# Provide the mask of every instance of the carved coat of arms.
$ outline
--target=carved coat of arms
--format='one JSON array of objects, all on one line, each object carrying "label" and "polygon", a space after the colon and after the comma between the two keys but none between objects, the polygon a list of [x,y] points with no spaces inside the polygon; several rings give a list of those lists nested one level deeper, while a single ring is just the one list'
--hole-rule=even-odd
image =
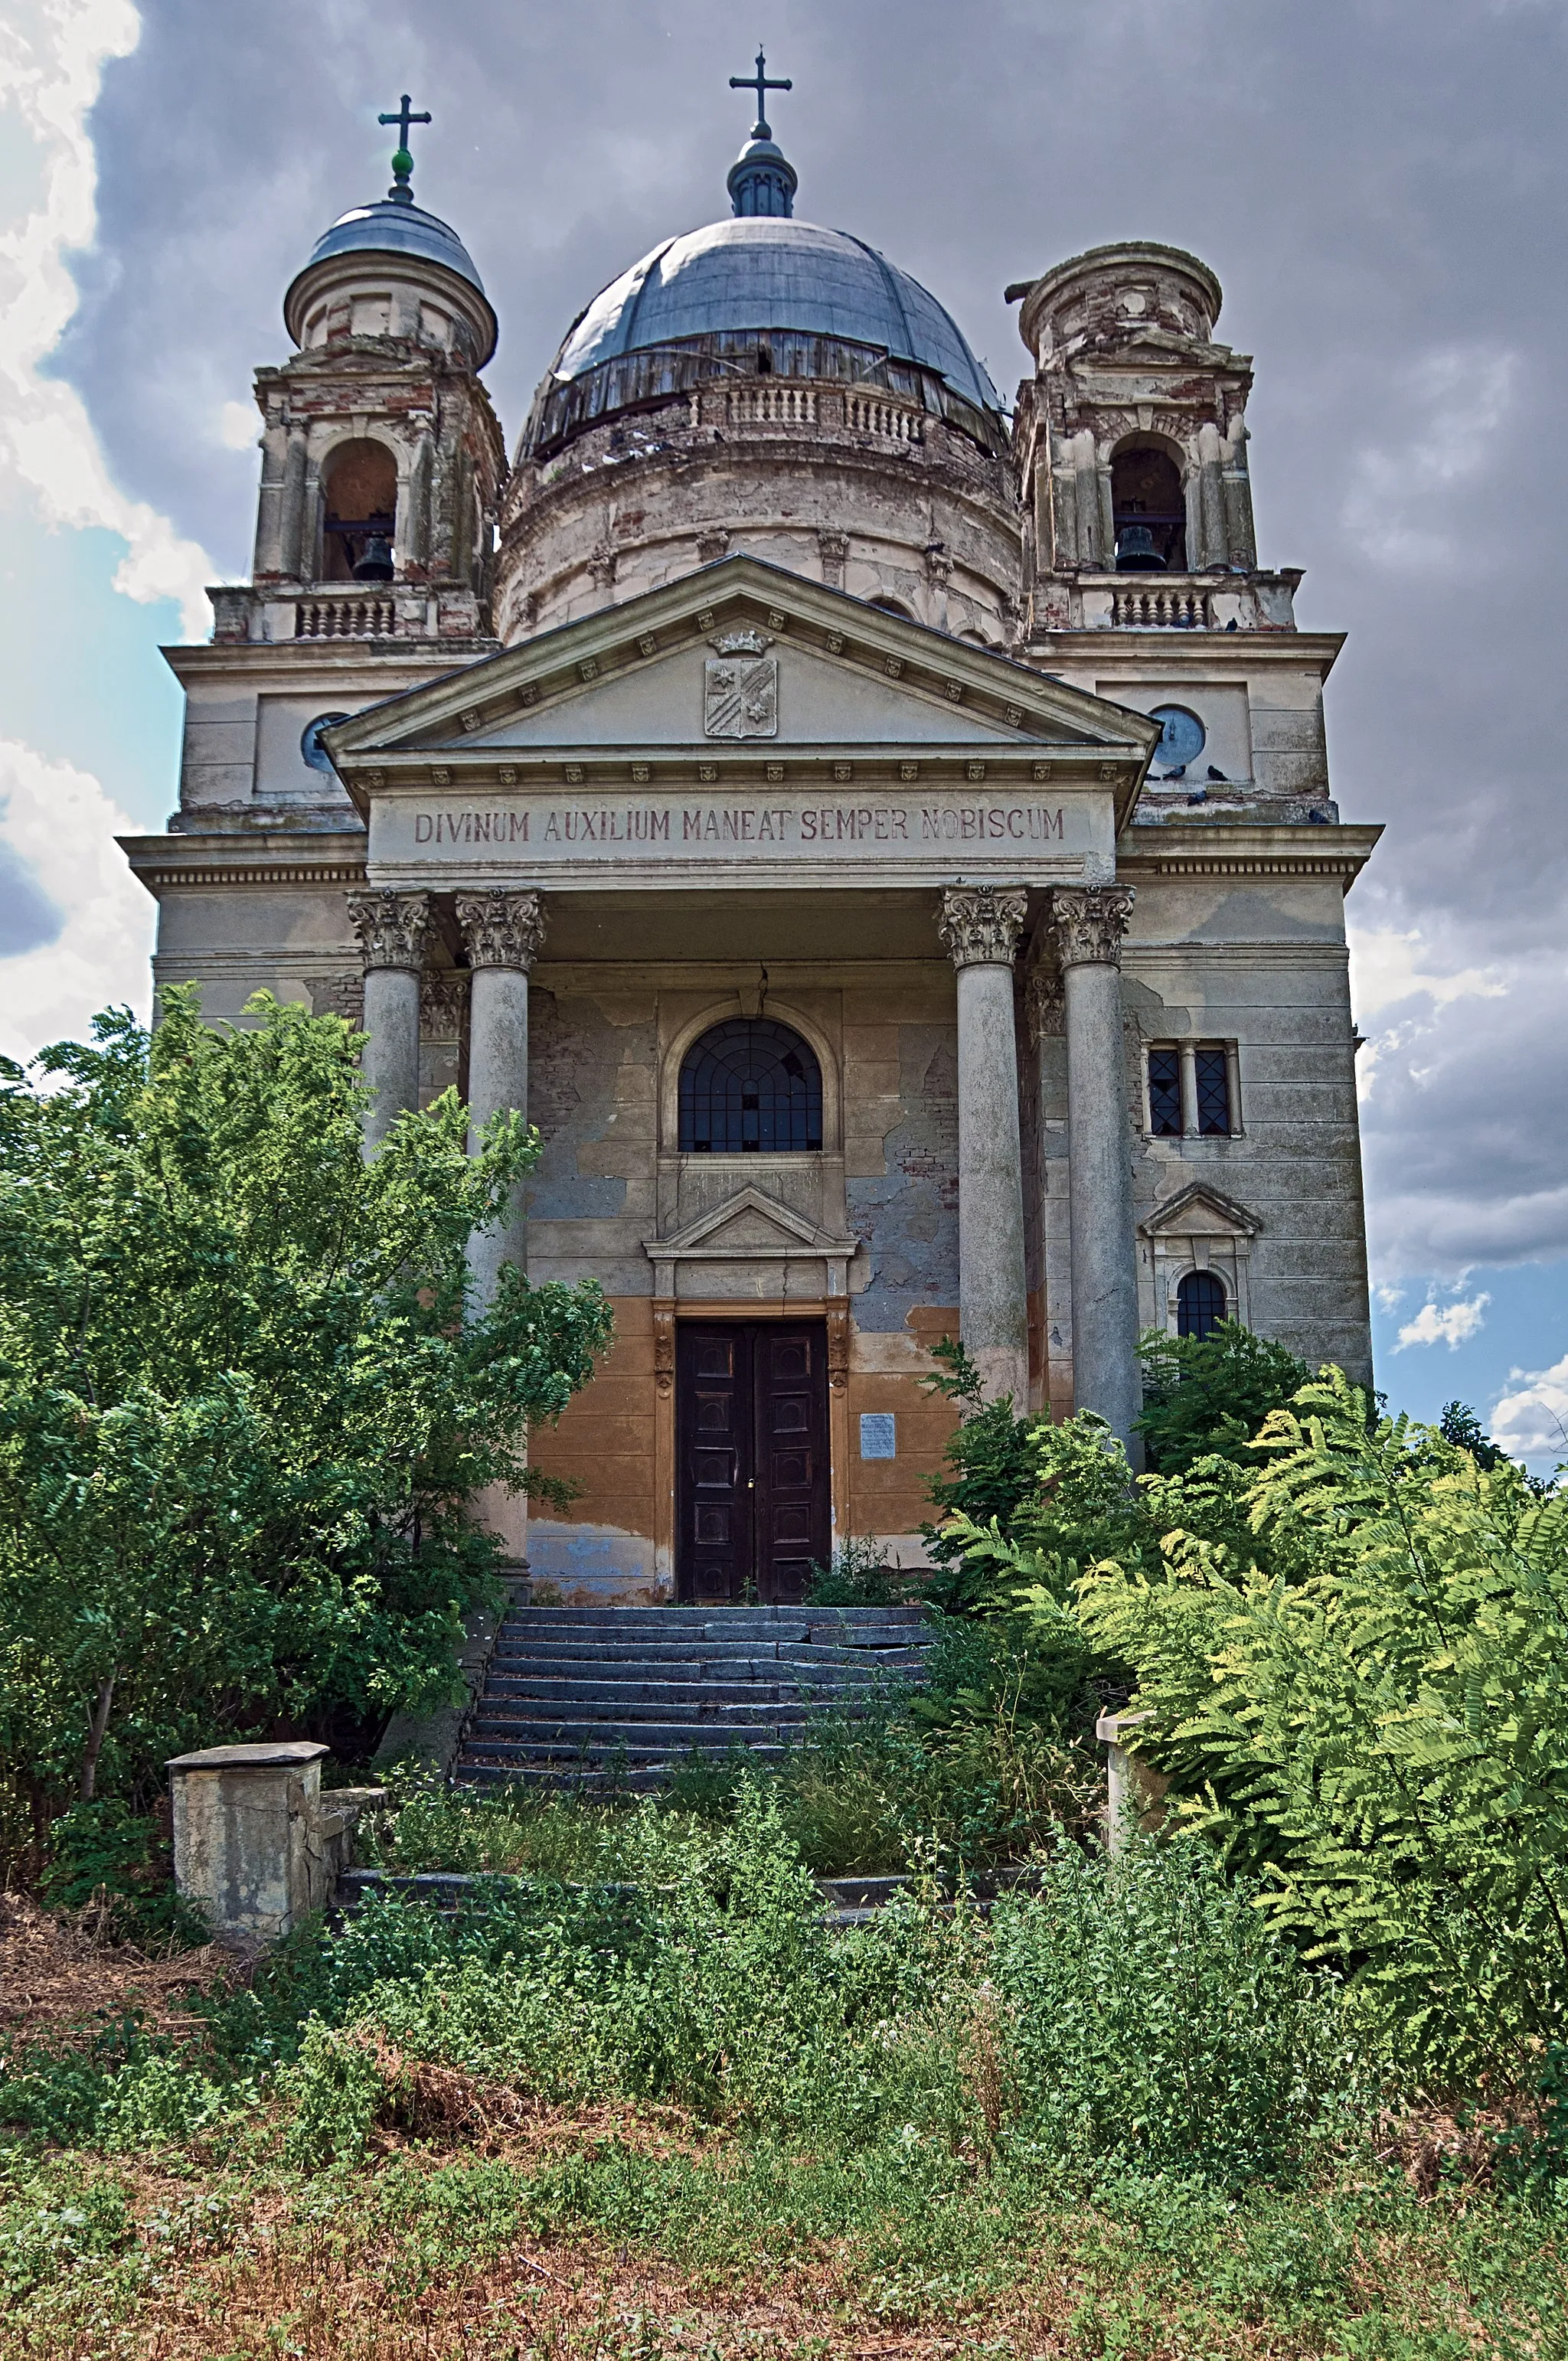
[{"label": "carved coat of arms", "polygon": [[707,738],[737,740],[776,737],[778,727],[778,663],[766,653],[772,642],[766,634],[748,628],[726,633],[711,642],[717,654],[706,661],[704,689],[704,732]]}]

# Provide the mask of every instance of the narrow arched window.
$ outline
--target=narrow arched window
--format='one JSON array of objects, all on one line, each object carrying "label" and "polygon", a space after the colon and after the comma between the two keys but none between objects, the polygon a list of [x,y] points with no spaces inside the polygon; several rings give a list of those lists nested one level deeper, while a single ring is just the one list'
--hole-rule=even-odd
[{"label": "narrow arched window", "polygon": [[819,1063],[807,1043],[790,1028],[772,1019],[731,1018],[703,1034],[685,1054],[679,1081],[679,1149],[690,1153],[785,1153],[820,1150],[822,1144],[822,1088]]},{"label": "narrow arched window", "polygon": [[1192,1270],[1181,1277],[1177,1289],[1178,1333],[1180,1337],[1206,1338],[1227,1315],[1227,1293],[1223,1280],[1211,1270]]}]

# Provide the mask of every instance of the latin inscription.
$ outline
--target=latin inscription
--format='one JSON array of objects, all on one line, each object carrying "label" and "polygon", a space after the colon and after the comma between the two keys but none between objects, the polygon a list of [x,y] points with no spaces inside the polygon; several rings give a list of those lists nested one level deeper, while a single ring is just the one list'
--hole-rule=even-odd
[{"label": "latin inscription", "polygon": [[[532,854],[623,850],[632,855],[696,849],[753,848],[819,855],[844,847],[935,848],[965,844],[1049,850],[1065,842],[1065,807],[1036,802],[984,801],[931,803],[912,800],[858,804],[570,803],[551,801],[420,809],[409,813],[414,847],[433,851],[501,851],[526,847]],[[391,834],[402,835],[404,807],[382,806],[377,815]]]}]

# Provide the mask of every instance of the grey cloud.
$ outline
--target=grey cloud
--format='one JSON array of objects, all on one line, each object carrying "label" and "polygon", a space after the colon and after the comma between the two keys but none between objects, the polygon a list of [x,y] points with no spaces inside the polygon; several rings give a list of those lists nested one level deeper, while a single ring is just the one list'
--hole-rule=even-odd
[{"label": "grey cloud", "polygon": [[10,846],[0,840],[0,960],[44,947],[57,939],[64,922],[63,916],[46,894],[28,867]]},{"label": "grey cloud", "polygon": [[[856,229],[927,282],[951,306],[1003,387],[1025,362],[1001,288],[1088,244],[1139,234],[1192,247],[1217,268],[1227,292],[1221,333],[1259,359],[1252,458],[1265,563],[1306,565],[1302,620],[1351,634],[1329,693],[1335,785],[1347,818],[1386,819],[1390,833],[1351,906],[1362,926],[1419,926],[1442,968],[1547,950],[1560,939],[1568,852],[1562,816],[1560,393],[1568,370],[1568,310],[1560,300],[1568,159],[1562,138],[1568,22],[1554,0],[1429,0],[1419,9],[1369,0],[1263,9],[1226,0],[1104,0],[1094,8],[1018,0],[775,1],[764,18],[772,64],[796,82],[772,119],[801,176],[801,211]],[[417,188],[469,242],[503,323],[491,385],[511,434],[565,326],[596,290],[661,236],[716,215],[748,108],[725,84],[753,52],[755,23],[719,0],[582,0],[571,10],[513,0],[274,0],[242,11],[196,0],[144,0],[141,46],[108,72],[94,124],[102,175],[100,247],[79,263],[83,302],[58,365],[82,388],[120,478],[239,571],[247,558],[256,461],[220,446],[216,413],[281,346],[280,293],[328,219],[385,186],[387,141],[373,118],[406,87],[436,115],[418,142]],[[1368,1119],[1376,1223],[1464,1261],[1493,1249],[1499,1204],[1517,1208],[1516,1253],[1559,1252],[1563,1234],[1530,1175],[1568,1162],[1568,1094],[1540,1088],[1557,1053],[1546,1021],[1486,1002],[1445,1011],[1442,1073],[1381,1079]]]}]

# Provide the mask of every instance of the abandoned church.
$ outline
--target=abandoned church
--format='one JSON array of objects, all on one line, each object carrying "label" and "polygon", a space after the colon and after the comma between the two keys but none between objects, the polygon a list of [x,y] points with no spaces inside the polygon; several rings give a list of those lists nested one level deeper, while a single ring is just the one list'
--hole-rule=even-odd
[{"label": "abandoned church", "polygon": [[1367,1380],[1371,1349],[1343,901],[1379,831],[1341,823],[1327,778],[1322,690],[1342,640],[1296,628],[1297,572],[1258,563],[1245,422],[1252,363],[1217,338],[1222,289],[1205,263],[1160,243],[1101,246],[1010,290],[1029,361],[1012,414],[942,302],[854,235],[796,216],[796,175],[765,121],[762,60],[753,134],[729,171],[729,215],[652,245],[571,324],[510,450],[484,384],[499,324],[464,242],[413,198],[406,99],[391,191],[327,228],[283,298],[291,354],[257,374],[262,460],[252,579],[214,590],[212,642],[167,652],[187,697],[179,807],[164,834],[126,840],[131,866],[159,904],[158,981],[199,983],[208,1019],[236,1018],[258,988],[363,1027],[372,1135],[455,1085],[479,1128],[497,1108],[525,1109],[543,1148],[510,1228],[475,1246],[479,1287],[509,1258],[536,1279],[598,1278],[615,1305],[614,1347],[534,1457],[582,1486],[573,1511],[534,1516],[509,1543],[568,1604],[790,1600],[847,1538],[877,1535],[910,1565],[952,1411],[928,1386],[933,1343],[959,1334],[991,1392],[1060,1416],[1086,1407],[1131,1434],[1142,1328],[1201,1334],[1228,1317]]}]

